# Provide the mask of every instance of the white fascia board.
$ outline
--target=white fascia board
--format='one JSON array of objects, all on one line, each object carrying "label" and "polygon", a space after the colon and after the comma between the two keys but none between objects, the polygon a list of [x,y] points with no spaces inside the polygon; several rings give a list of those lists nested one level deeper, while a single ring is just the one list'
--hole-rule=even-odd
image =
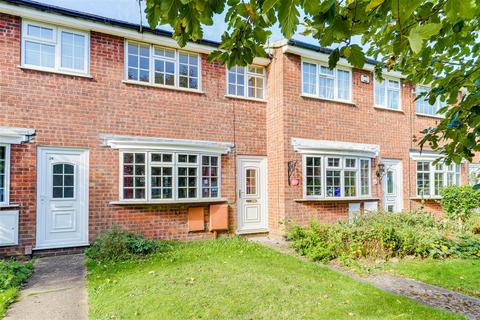
[{"label": "white fascia board", "polygon": [[292,138],[291,141],[294,151],[304,154],[316,154],[339,155],[344,155],[374,158],[379,156],[381,146],[373,144],[365,144],[345,142],[340,141],[318,140],[298,138]]},{"label": "white fascia board", "polygon": [[0,143],[9,144],[19,144],[23,143],[28,142],[30,141],[30,137],[34,135],[36,130],[32,129],[22,128],[0,127]]},{"label": "white fascia board", "polygon": [[[321,62],[328,63],[329,55],[324,53],[314,51],[290,45],[286,45],[282,47],[284,53],[289,53],[301,56],[301,57]],[[407,77],[400,72],[394,71],[389,71],[385,70],[383,73],[384,75],[403,79]],[[337,64],[339,66],[351,68],[355,68],[344,58],[340,58]],[[362,70],[373,72],[375,66],[366,62]]]},{"label": "white fascia board", "polygon": [[435,160],[443,158],[444,156],[439,153],[430,151],[410,151],[409,153],[410,159],[414,160],[415,161],[435,161]]},{"label": "white fascia board", "polygon": [[36,21],[87,31],[94,31],[117,36],[132,40],[150,43],[195,52],[208,54],[214,50],[214,47],[201,44],[189,43],[183,48],[179,47],[176,41],[168,37],[164,37],[148,33],[140,33],[134,30],[130,30],[123,28],[86,20],[86,19],[68,17],[57,14],[48,13],[38,10],[0,2],[0,12]]},{"label": "white fascia board", "polygon": [[[409,153],[410,159],[414,160],[415,161],[433,161],[446,158],[446,156],[440,152],[431,151],[427,150],[423,151],[419,150],[411,150]],[[461,162],[462,164],[468,162],[464,159],[463,158]]]},{"label": "white fascia board", "polygon": [[106,134],[100,136],[102,142],[102,146],[109,147],[114,149],[129,150],[159,150],[172,151],[195,152],[219,154],[226,154],[230,153],[235,144],[231,143],[211,141],[175,139],[167,138],[145,137],[138,136],[116,135],[110,135]]}]

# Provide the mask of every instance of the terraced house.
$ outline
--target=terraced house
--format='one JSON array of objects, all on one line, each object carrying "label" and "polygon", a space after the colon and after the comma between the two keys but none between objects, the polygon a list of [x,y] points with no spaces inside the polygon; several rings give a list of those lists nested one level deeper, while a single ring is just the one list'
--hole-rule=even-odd
[{"label": "terraced house", "polygon": [[382,209],[393,212],[412,209],[421,205],[423,199],[428,210],[439,211],[437,200],[444,185],[468,183],[468,165],[431,165],[439,154],[418,150],[419,131],[435,124],[441,116],[436,113],[442,102],[431,105],[423,100],[415,100],[417,94],[428,88],[403,82],[401,73],[385,72],[385,81],[377,83],[372,74],[374,61],[369,61],[363,70],[355,69],[342,60],[334,71],[327,67],[328,50],[294,40],[271,45],[269,58],[256,58],[251,66],[228,69],[218,63],[208,63],[206,57],[218,44],[205,40],[179,48],[169,33],[115,20],[27,1],[1,0],[0,8],[0,255],[25,254],[42,250],[73,250],[88,245],[99,233],[115,225],[157,239],[201,239],[214,237],[218,231],[236,234],[261,233],[284,235],[286,222],[305,224],[313,218],[326,222],[352,218],[360,212]]}]

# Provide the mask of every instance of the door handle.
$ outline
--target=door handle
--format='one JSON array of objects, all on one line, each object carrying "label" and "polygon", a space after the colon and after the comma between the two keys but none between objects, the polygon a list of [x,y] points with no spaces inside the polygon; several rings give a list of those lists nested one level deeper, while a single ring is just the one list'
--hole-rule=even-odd
[{"label": "door handle", "polygon": [[242,198],[242,192],[240,188],[238,191],[238,197],[241,198]]}]

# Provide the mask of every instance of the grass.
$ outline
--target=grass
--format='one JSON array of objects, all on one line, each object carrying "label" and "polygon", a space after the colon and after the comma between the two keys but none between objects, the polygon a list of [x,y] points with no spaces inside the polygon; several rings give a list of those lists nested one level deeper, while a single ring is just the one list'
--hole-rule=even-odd
[{"label": "grass", "polygon": [[19,288],[11,288],[4,290],[0,291],[0,320],[4,317],[6,312],[9,305],[14,302],[17,295],[18,289]]},{"label": "grass", "polygon": [[472,296],[480,298],[480,278],[479,274],[480,266],[480,259],[466,259],[436,260],[427,259],[423,260],[402,260],[399,262],[386,264],[383,269],[392,273],[401,275],[424,282]]},{"label": "grass", "polygon": [[4,317],[6,312],[9,305],[14,302],[21,284],[25,282],[29,278],[32,273],[33,269],[33,262],[31,261],[26,263],[13,260],[0,260],[0,320]]},{"label": "grass", "polygon": [[457,316],[427,307],[405,298],[386,293],[336,273],[319,264],[308,262],[241,239],[220,240],[172,244],[170,250],[161,254],[156,254],[142,260],[138,259],[120,263],[99,263],[88,260],[89,315],[91,319],[314,319],[462,319]]}]

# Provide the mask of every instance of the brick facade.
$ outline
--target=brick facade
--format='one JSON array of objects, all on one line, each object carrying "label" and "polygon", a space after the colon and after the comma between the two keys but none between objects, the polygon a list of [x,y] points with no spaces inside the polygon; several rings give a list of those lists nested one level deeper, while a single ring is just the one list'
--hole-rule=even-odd
[{"label": "brick facade", "polygon": [[[26,247],[35,247],[37,181],[37,146],[77,147],[89,149],[89,241],[93,240],[98,234],[116,224],[125,229],[142,233],[147,237],[157,239],[206,239],[214,237],[210,231],[187,232],[187,216],[188,204],[140,205],[119,205],[110,203],[119,199],[119,151],[101,146],[100,135],[109,134],[230,142],[236,145],[232,153],[222,156],[222,197],[226,198],[229,205],[230,234],[235,232],[237,216],[236,197],[236,158],[242,155],[266,156],[268,160],[268,211],[270,233],[276,235],[283,235],[286,221],[305,224],[314,218],[328,223],[348,217],[348,201],[300,202],[302,186],[287,186],[287,162],[296,159],[299,163],[293,177],[301,178],[301,156],[294,152],[290,142],[292,137],[376,144],[381,146],[380,158],[403,160],[404,208],[411,209],[419,205],[418,201],[409,199],[415,195],[415,163],[409,159],[409,149],[415,149],[420,130],[435,123],[436,119],[415,115],[414,95],[409,84],[402,86],[402,112],[397,112],[373,108],[373,83],[365,84],[360,81],[360,76],[370,72],[353,69],[353,104],[339,103],[300,96],[301,60],[299,56],[282,53],[281,48],[274,51],[267,72],[267,101],[246,100],[226,97],[226,74],[224,65],[207,62],[205,53],[201,57],[202,93],[198,93],[129,84],[124,82],[124,38],[92,31],[90,35],[90,78],[38,71],[21,68],[21,17],[0,14],[0,127],[34,128],[36,132],[33,142],[11,146],[11,175],[10,202],[19,205],[20,216],[19,231],[20,246],[0,247],[0,254],[23,254]],[[372,159],[372,197],[381,199],[381,186],[374,175],[379,159]],[[208,204],[193,205],[205,207],[205,223],[208,224]],[[427,208],[439,210],[434,203],[428,203]],[[466,179],[465,166],[462,172],[462,180]]]}]

